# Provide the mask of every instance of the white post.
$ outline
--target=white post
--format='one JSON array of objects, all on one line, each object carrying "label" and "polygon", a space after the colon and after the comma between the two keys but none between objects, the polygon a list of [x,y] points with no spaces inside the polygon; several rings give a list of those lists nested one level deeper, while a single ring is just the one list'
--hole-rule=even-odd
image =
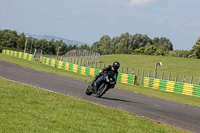
[{"label": "white post", "polygon": [[31,44],[30,55],[32,51],[33,39],[33,37],[32,40]]},{"label": "white post", "polygon": [[154,78],[156,78],[157,72],[157,62],[155,65]]},{"label": "white post", "polygon": [[26,40],[25,44],[24,53],[26,52],[26,51],[27,39]]},{"label": "white post", "polygon": [[154,78],[156,78],[157,74],[157,68],[158,64],[160,66],[162,66],[162,62],[158,62],[160,63],[156,63],[155,65]]},{"label": "white post", "polygon": [[35,57],[36,51],[38,49],[35,49],[34,53],[34,57]]}]

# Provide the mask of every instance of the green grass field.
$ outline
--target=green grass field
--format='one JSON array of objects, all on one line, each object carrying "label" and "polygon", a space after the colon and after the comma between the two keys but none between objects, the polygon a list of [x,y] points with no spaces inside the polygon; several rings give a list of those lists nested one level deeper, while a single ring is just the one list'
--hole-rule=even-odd
[{"label": "green grass field", "polygon": [[185,132],[159,123],[157,123],[147,119],[138,117],[129,113],[124,112],[106,107],[87,102],[73,97],[61,94],[50,92],[37,88],[14,82],[10,81],[0,78],[0,118],[0,132],[6,133],[15,132],[60,132],[75,132],[73,133],[82,132],[94,133],[99,132],[104,132],[114,133],[119,132],[123,133],[134,132],[140,133],[149,132],[158,132],[167,133],[171,132],[178,133]]},{"label": "green grass field", "polygon": [[[116,89],[117,88],[133,92],[140,94],[163,99],[170,101],[171,101],[188,105],[198,107],[200,107],[200,99],[199,97],[195,97],[179,94],[167,92],[159,90],[152,89],[146,88],[140,85],[141,86],[136,86],[125,84],[119,83],[116,85]],[[56,68],[46,65],[43,64],[37,61],[30,61],[14,57],[1,54],[0,55],[0,60],[2,60],[16,64],[22,66],[40,71],[56,74],[69,77],[76,79],[87,81],[89,82],[93,80],[93,77],[89,76],[86,76],[68,71]]]},{"label": "green grass field", "polygon": [[140,55],[125,55],[121,54],[123,55],[102,55],[101,58],[102,63],[108,64],[112,62],[117,60],[121,62],[121,67],[127,68],[125,67],[131,68],[144,70],[149,71],[149,70],[154,71],[156,61],[157,62],[162,62],[163,64],[163,66],[158,68],[158,71],[166,72],[171,73],[175,73],[183,75],[193,76],[200,77],[199,72],[200,74],[200,70],[198,66],[200,66],[200,59],[184,58],[175,57],[159,56]]},{"label": "green grass field", "polygon": [[176,77],[176,74],[178,74],[178,81],[181,82],[182,82],[183,78],[183,75],[187,75],[186,76],[185,82],[189,83],[191,79],[191,76],[193,76],[193,82],[194,84],[198,84],[200,80],[200,68],[199,70],[200,63],[200,59],[185,58],[173,57],[159,56],[139,55],[119,55],[115,54],[117,55],[102,55],[101,58],[101,63],[108,64],[110,64],[115,61],[119,61],[121,64],[120,72],[122,67],[124,68],[124,72],[126,72],[126,69],[129,68],[129,73],[131,73],[131,69],[133,68],[135,72],[133,73],[136,74],[138,69],[140,70],[140,75],[142,74],[142,70],[145,70],[145,76],[148,76],[149,71],[151,71],[151,77],[153,77],[154,72],[155,68],[155,64],[158,62],[162,62],[163,64],[163,66],[162,67],[158,67],[158,72],[157,76],[160,80],[162,72],[164,72],[164,79],[168,79],[169,73],[171,73],[171,80],[174,81]]}]

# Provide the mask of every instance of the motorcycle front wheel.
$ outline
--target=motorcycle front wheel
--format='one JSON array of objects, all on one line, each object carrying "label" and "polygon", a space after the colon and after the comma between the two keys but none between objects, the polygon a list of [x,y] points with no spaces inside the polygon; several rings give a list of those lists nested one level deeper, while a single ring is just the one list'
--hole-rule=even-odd
[{"label": "motorcycle front wheel", "polygon": [[103,83],[98,89],[96,95],[99,99],[102,95],[106,94],[105,93],[108,89],[108,85]]}]

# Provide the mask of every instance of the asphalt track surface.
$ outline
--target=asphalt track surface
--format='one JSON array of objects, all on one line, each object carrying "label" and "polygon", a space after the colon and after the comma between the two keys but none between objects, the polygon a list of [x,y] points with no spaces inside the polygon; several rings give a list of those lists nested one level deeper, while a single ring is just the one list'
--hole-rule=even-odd
[{"label": "asphalt track surface", "polygon": [[0,77],[1,77],[18,82],[26,84],[45,89],[51,91],[64,94],[73,96],[87,101],[106,106],[124,111],[129,112],[133,114],[153,120],[185,130],[193,132],[200,132],[200,108],[191,107],[186,105],[176,103],[160,99],[137,94],[131,92],[118,89],[112,89],[107,92],[102,98],[98,98],[94,96],[89,96],[85,95],[85,91],[88,85],[88,82],[78,80],[74,79],[53,74],[46,73],[33,70],[26,68],[13,64],[5,62],[0,60]]}]

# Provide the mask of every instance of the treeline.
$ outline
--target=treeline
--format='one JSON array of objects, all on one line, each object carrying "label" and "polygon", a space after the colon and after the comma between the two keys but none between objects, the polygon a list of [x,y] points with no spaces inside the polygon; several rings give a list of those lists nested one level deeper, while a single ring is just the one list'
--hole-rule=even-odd
[{"label": "treeline", "polygon": [[[46,39],[40,39],[40,40],[30,37],[25,37],[27,36],[23,33],[22,32],[19,36],[17,33],[17,31],[15,31],[4,29],[6,30],[0,30],[0,53],[3,49],[7,49],[20,51],[24,51],[25,45],[26,40],[27,40],[26,51],[28,53],[30,53],[32,49],[32,53],[33,53],[35,49],[40,50],[42,50],[42,53],[45,54],[52,54],[56,55],[59,47],[59,54],[62,55],[71,50],[78,49],[85,49],[90,50],[90,47],[85,44],[86,45],[79,45],[81,46],[75,45],[66,45],[66,43],[61,40],[56,40],[52,39],[51,41],[47,41]],[[31,49],[31,45],[32,47]]]},{"label": "treeline", "polygon": [[152,39],[147,36],[149,35],[143,34],[136,34],[132,35],[128,33],[122,34],[120,36],[114,37],[112,39],[107,35],[102,36],[99,41],[93,43],[91,47],[86,44],[78,46],[79,45],[66,45],[66,43],[61,40],[56,40],[52,39],[51,41],[47,41],[46,39],[42,39],[38,40],[31,37],[26,37],[24,33],[21,33],[19,36],[16,31],[9,30],[5,29],[7,30],[0,30],[0,52],[4,49],[8,49],[20,51],[23,51],[25,46],[26,38],[27,42],[26,51],[28,54],[31,49],[31,45],[32,47],[32,51],[35,49],[44,51],[43,52],[43,54],[57,54],[58,48],[60,48],[59,50],[59,54],[62,55],[71,50],[77,49],[81,49],[92,50],[95,52],[98,52],[103,55],[108,54],[133,54],[148,55],[167,56],[171,56],[189,58],[199,58],[200,60],[200,36],[197,41],[194,45],[191,50],[175,50],[174,51],[172,42],[168,38],[164,37],[155,37]]},{"label": "treeline", "polygon": [[154,37],[153,39],[149,38],[146,34],[138,34],[132,35],[128,33],[124,33],[126,34],[122,34],[118,37],[119,36],[111,38],[107,35],[102,36],[99,41],[95,42],[91,48],[96,52],[98,52],[102,54],[131,54],[148,55],[167,56],[171,56],[189,58],[200,58],[200,38],[198,39],[196,43],[193,47],[192,50],[173,50],[173,45],[169,38],[164,37],[158,38],[160,37]]},{"label": "treeline", "polygon": [[150,38],[145,34],[138,34],[132,35],[128,33],[124,33],[126,34],[121,34],[118,38],[118,36],[111,39],[108,35],[104,35],[104,36],[100,38],[100,40],[94,43],[92,47],[93,50],[101,53],[102,54],[140,54],[153,55],[151,54],[160,55],[164,55],[166,52],[167,51],[173,50],[173,46],[170,40],[165,37],[160,37],[162,38],[155,37],[153,40]]}]

